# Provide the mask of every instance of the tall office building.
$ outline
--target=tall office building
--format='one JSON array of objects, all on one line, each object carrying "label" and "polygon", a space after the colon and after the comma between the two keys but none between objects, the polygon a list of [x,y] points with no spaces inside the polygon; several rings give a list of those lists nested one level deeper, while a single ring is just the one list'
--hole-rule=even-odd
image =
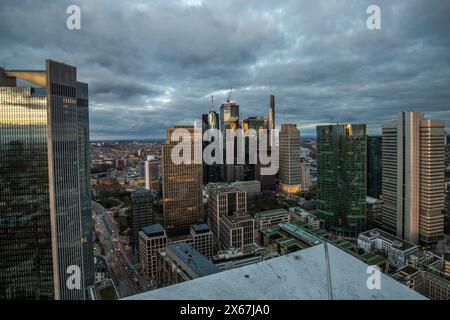
[{"label": "tall office building", "polygon": [[[163,211],[164,225],[168,235],[172,236],[184,234],[188,234],[191,226],[203,222],[202,173],[202,164],[195,164],[194,157],[199,153],[201,158],[201,142],[200,145],[200,150],[196,150],[194,143],[194,139],[199,139],[198,134],[198,130],[191,126],[176,126],[167,130],[167,137],[166,144],[161,146],[161,158],[162,164],[161,168],[162,178],[163,200]],[[178,142],[172,142],[171,137],[174,130],[183,128],[191,138],[191,162],[186,163],[176,164],[172,161],[171,154],[173,149]]]},{"label": "tall office building", "polygon": [[337,124],[317,127],[317,199],[317,215],[324,220],[327,228],[333,232],[352,237],[356,237],[358,233],[364,230],[366,221],[366,124]]},{"label": "tall office building", "polygon": [[[252,152],[259,154],[259,146],[256,146],[255,150],[250,150],[250,136],[245,136],[245,163],[243,166],[243,179],[246,181],[251,181],[256,179],[256,177],[260,175],[260,171],[261,167],[259,164],[259,156],[256,164],[250,164],[250,156],[253,156]],[[267,125],[267,122],[265,118],[261,116],[253,116],[243,120],[243,130],[245,134],[249,129],[256,130],[256,137],[259,141],[260,130],[266,129]]]},{"label": "tall office building", "polygon": [[383,125],[382,164],[382,191],[384,203],[382,218],[383,227],[409,242],[418,243],[419,239],[422,243],[433,243],[442,238],[444,218],[442,212],[444,207],[445,195],[444,191],[445,159],[445,121],[425,119],[423,114],[418,112],[402,112],[397,115],[397,120]]},{"label": "tall office building", "polygon": [[279,136],[279,155],[280,159],[279,164],[279,173],[280,187],[282,192],[288,194],[294,194],[300,192],[301,188],[301,158],[300,151],[301,153],[300,132],[295,124],[282,124]]},{"label": "tall office building", "polygon": [[157,257],[158,251],[162,249],[165,250],[168,242],[166,231],[162,225],[158,224],[154,224],[143,227],[139,234],[139,260],[141,264],[143,271],[152,284],[156,284],[157,274]]},{"label": "tall office building", "polygon": [[[76,68],[47,59],[45,70],[33,71],[7,71],[0,68],[0,218],[0,299],[85,299],[86,287],[94,282],[94,268],[91,207],[89,138],[88,85],[78,82]],[[71,280],[79,272],[81,282]]]},{"label": "tall office building", "polygon": [[[220,165],[215,163],[208,165],[204,163],[203,166],[203,184],[205,185],[211,182],[218,182],[221,180],[220,173]],[[214,105],[212,105],[212,109],[206,114],[202,114],[202,136],[208,129],[219,129],[219,115],[213,109]],[[210,142],[204,141],[202,149],[203,150],[208,146]]]},{"label": "tall office building", "polygon": [[216,239],[216,248],[220,247],[219,242],[221,238],[220,235],[220,218],[223,216],[239,216],[247,214],[247,196],[245,192],[235,187],[225,186],[217,186],[217,187],[210,189],[208,193],[209,219],[209,226]]},{"label": "tall office building", "polygon": [[275,96],[270,92],[269,98],[270,96],[270,102],[268,116],[268,128],[271,129],[275,129]]},{"label": "tall office building", "polygon": [[[269,97],[270,101],[268,113],[268,129],[270,130],[274,130],[275,128],[275,97],[272,93],[270,88],[270,92]],[[273,139],[269,139],[269,146],[272,146],[274,142]]]},{"label": "tall office building", "polygon": [[310,164],[303,162],[302,162],[300,166],[301,170],[301,189],[304,190],[309,190],[312,184],[310,173]]},{"label": "tall office building", "polygon": [[151,191],[153,195],[157,194],[159,190],[159,162],[154,155],[149,155],[151,156],[147,156],[147,161],[146,159],[144,167],[145,169],[145,176],[146,190]]},{"label": "tall office building", "polygon": [[382,137],[372,136],[374,137],[367,137],[367,196],[374,198],[379,199],[381,194],[382,174]]},{"label": "tall office building", "polygon": [[[224,150],[223,154],[225,160],[226,154],[226,130],[236,130],[240,128],[239,105],[229,99],[221,105],[220,110],[220,129],[222,133],[223,137],[223,146]],[[228,182],[232,182],[243,179],[243,166],[236,163],[237,147],[236,139],[235,138],[234,150],[235,160],[233,164],[228,164],[224,163],[221,167],[221,175],[223,180]]]},{"label": "tall office building", "polygon": [[153,203],[153,198],[150,191],[143,189],[139,189],[131,194],[131,205],[132,227],[132,234],[131,239],[133,251],[137,256],[139,244],[139,233],[143,227],[154,224]]}]

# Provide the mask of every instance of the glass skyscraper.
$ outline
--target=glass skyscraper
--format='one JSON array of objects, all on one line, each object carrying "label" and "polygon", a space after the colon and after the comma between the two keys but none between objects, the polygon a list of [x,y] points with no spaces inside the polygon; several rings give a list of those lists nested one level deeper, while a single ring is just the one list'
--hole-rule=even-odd
[{"label": "glass skyscraper", "polygon": [[366,214],[366,126],[362,124],[338,124],[338,125],[317,126],[317,164],[318,168],[317,205],[317,215],[324,220],[327,228],[333,232],[347,236],[354,237],[365,228]]},{"label": "glass skyscraper", "polygon": [[367,195],[374,198],[379,199],[381,194],[382,176],[382,136],[373,136],[371,137],[367,137]]},{"label": "glass skyscraper", "polygon": [[[87,84],[76,82],[76,68],[47,59],[45,71],[12,71],[0,70],[0,293],[0,299],[85,299],[86,287],[94,282],[90,177],[88,94]],[[21,82],[29,84],[17,86]]]}]

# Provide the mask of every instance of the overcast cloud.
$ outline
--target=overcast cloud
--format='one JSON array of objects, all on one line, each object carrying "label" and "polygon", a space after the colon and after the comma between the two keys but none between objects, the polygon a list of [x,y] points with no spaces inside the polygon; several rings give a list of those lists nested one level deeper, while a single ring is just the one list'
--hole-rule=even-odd
[{"label": "overcast cloud", "polygon": [[[396,112],[410,110],[423,111],[429,118],[445,119],[450,127],[450,0],[318,0],[269,1],[257,0],[215,1],[188,0],[180,1],[113,1],[109,0],[63,1],[35,0],[1,0],[0,5],[0,64],[12,69],[43,69],[45,59],[49,58],[77,66],[79,80],[90,83],[91,139],[162,138],[167,127],[200,119],[210,108],[210,94],[219,103],[227,97],[229,86],[233,87],[232,99],[237,102],[244,117],[267,114],[269,82],[276,97],[277,125],[287,122],[299,124],[302,135],[315,134],[315,125],[336,122],[367,123],[370,134],[379,134],[382,122],[393,119]],[[67,30],[66,25],[66,9],[71,3],[81,7],[81,30]],[[382,30],[366,29],[367,8],[372,3],[381,7]]]}]

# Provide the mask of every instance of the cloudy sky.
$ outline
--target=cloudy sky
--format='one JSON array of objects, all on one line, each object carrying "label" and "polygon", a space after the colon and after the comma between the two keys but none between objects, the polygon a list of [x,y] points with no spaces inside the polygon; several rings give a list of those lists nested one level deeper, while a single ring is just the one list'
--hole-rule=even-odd
[{"label": "cloudy sky", "polygon": [[[287,122],[299,124],[303,136],[315,134],[315,125],[338,122],[367,123],[369,134],[379,134],[382,122],[393,119],[396,112],[410,110],[423,111],[428,117],[447,120],[447,129],[450,124],[450,0],[299,0],[285,1],[239,0],[233,1],[171,0],[123,1],[97,0],[50,1],[46,0],[0,0],[0,64],[11,69],[43,69],[45,59],[49,58],[77,66],[79,80],[90,83],[91,139],[161,138],[166,127],[197,120],[210,109],[210,96],[214,95],[217,102],[225,101],[229,88],[233,87],[232,99],[239,103],[243,117],[267,113],[269,82],[277,100],[277,125]],[[66,7],[76,3],[81,9],[81,30],[66,29]],[[367,6],[377,4],[381,9],[381,30],[370,30],[366,28]]]}]

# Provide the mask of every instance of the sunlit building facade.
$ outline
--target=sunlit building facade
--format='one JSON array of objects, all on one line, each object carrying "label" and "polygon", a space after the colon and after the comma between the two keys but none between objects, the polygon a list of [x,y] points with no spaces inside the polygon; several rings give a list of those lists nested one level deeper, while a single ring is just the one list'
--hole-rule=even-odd
[{"label": "sunlit building facade", "polygon": [[280,188],[283,193],[288,194],[294,194],[301,191],[301,151],[300,132],[295,124],[282,124],[279,136],[279,172]]},{"label": "sunlit building facade", "polygon": [[[203,208],[202,191],[203,173],[201,161],[201,142],[199,145],[199,151],[194,145],[194,139],[200,139],[201,130],[196,129],[192,126],[177,126],[167,129],[167,137],[166,144],[161,146],[161,166],[163,201],[163,214],[164,226],[167,232],[168,236],[175,236],[189,233],[191,226],[203,223]],[[190,139],[189,147],[192,149],[190,160],[180,164],[176,164],[172,159],[172,150],[179,141],[171,141],[172,133],[177,129],[184,130],[184,138]],[[199,163],[194,161],[194,157],[200,157]]]},{"label": "sunlit building facade", "polygon": [[[86,287],[94,282],[94,269],[91,208],[89,140],[88,85],[77,81],[75,67],[47,60],[45,71],[12,71],[0,70],[0,266],[0,299],[85,299]],[[73,275],[78,276],[79,281],[68,279]],[[17,86],[21,81],[30,85]]]},{"label": "sunlit building facade", "polygon": [[384,124],[383,128],[382,177],[382,191],[384,203],[382,217],[383,227],[401,238],[416,244],[419,240],[427,244],[435,243],[443,238],[444,218],[442,211],[444,209],[445,191],[445,121],[425,119],[423,114],[418,112],[402,112],[397,115],[397,120]]}]

